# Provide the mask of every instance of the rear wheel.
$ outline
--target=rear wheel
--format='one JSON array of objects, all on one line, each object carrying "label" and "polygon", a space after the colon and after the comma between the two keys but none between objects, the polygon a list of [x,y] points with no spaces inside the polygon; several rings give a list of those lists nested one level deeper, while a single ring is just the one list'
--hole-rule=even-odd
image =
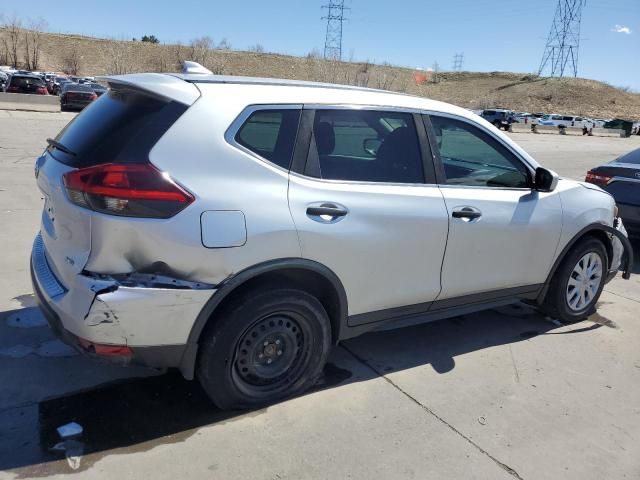
[{"label": "rear wheel", "polygon": [[303,392],[316,382],[321,373],[330,349],[331,330],[329,318],[321,303],[314,297],[303,291],[292,289],[265,290],[236,298],[216,316],[211,327],[205,330],[199,354],[198,367],[198,378],[204,389],[216,405],[222,409],[255,407],[275,402]]},{"label": "rear wheel", "polygon": [[586,239],[576,245],[563,261],[554,275],[543,304],[543,310],[548,314],[566,323],[570,323],[582,320],[596,311],[595,306],[600,296],[605,283],[607,268],[607,254],[603,243],[596,239]]}]

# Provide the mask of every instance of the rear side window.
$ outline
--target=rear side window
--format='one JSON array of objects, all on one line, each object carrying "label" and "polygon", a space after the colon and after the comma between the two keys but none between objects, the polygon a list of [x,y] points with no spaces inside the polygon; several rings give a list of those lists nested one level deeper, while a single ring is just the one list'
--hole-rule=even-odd
[{"label": "rear side window", "polygon": [[383,111],[340,109],[342,110],[316,110],[308,168],[309,174],[332,180],[395,183],[424,183],[425,180],[419,142],[413,116],[407,113]]},{"label": "rear side window", "polygon": [[144,163],[148,161],[148,154],[152,147],[188,107],[177,102],[168,101],[129,89],[111,89],[79,114],[54,139],[74,154],[69,154],[50,146],[48,151],[60,161],[68,165],[79,168],[106,163]]},{"label": "rear side window", "polygon": [[235,141],[242,146],[282,168],[289,169],[293,153],[298,127],[300,115],[300,110],[294,109],[266,109],[253,112],[238,131],[235,137]]}]

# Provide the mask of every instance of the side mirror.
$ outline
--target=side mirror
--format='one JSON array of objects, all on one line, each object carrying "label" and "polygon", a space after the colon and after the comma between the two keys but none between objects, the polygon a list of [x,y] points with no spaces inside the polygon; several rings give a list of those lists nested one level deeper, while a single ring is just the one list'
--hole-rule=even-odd
[{"label": "side mirror", "polygon": [[367,138],[363,140],[363,147],[364,151],[370,155],[375,157],[380,146],[382,142],[380,139],[374,138]]},{"label": "side mirror", "polygon": [[536,169],[534,183],[534,190],[542,192],[550,192],[554,191],[557,186],[558,182],[558,175],[554,172],[544,168],[540,167]]}]

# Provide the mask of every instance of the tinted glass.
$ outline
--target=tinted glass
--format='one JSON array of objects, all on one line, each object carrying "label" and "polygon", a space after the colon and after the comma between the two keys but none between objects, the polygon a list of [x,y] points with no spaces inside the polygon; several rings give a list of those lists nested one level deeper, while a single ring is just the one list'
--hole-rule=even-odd
[{"label": "tinted glass", "polygon": [[523,164],[512,154],[495,140],[475,126],[456,120],[444,117],[430,116],[435,133],[437,145],[444,168],[447,184],[486,187],[499,187],[526,188],[529,184],[529,175]]},{"label": "tinted glass", "polygon": [[66,83],[63,87],[63,92],[71,91],[80,92],[91,92],[93,91],[89,86],[72,83]]},{"label": "tinted glass", "polygon": [[313,132],[313,139],[318,162],[321,179],[400,183],[424,183],[423,167],[418,138],[412,114],[404,113],[346,109],[344,110],[316,110]]},{"label": "tinted glass", "polygon": [[49,152],[59,160],[69,165],[80,167],[112,162],[131,163],[140,163],[148,161],[148,151],[188,107],[176,102],[169,102],[137,92],[129,90],[112,89],[101,96],[72,120],[58,135],[55,139],[76,154],[71,156],[49,146]]},{"label": "tinted glass", "polygon": [[287,169],[289,168],[295,144],[300,114],[300,110],[286,109],[270,109],[253,112],[237,133],[235,139],[239,144],[273,163]]},{"label": "tinted glass", "polygon": [[32,77],[12,76],[10,82],[11,86],[18,87],[32,86],[33,85],[40,86],[44,86],[44,83],[42,79]]}]

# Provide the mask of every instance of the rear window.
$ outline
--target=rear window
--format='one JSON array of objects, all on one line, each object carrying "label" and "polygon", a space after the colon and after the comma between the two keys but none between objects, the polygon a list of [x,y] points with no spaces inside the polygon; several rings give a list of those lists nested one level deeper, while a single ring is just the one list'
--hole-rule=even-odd
[{"label": "rear window", "polygon": [[10,82],[12,86],[23,87],[31,85],[44,86],[44,81],[38,78],[30,77],[13,76]]},{"label": "rear window", "polygon": [[93,91],[89,86],[85,85],[70,83],[71,82],[64,84],[63,90],[64,92],[68,91],[85,92],[93,92]]},{"label": "rear window", "polygon": [[616,159],[616,162],[622,163],[635,164],[640,164],[640,148],[639,148],[624,155]]},{"label": "rear window", "polygon": [[296,109],[266,109],[253,112],[236,134],[235,139],[239,144],[282,168],[288,169],[292,158],[300,115],[300,111]]},{"label": "rear window", "polygon": [[54,139],[76,155],[69,154],[50,146],[48,150],[57,160],[74,167],[83,167],[107,163],[143,163],[148,161],[148,154],[152,147],[188,107],[180,103],[163,100],[137,91],[122,89],[113,89],[101,96],[72,120]]}]

